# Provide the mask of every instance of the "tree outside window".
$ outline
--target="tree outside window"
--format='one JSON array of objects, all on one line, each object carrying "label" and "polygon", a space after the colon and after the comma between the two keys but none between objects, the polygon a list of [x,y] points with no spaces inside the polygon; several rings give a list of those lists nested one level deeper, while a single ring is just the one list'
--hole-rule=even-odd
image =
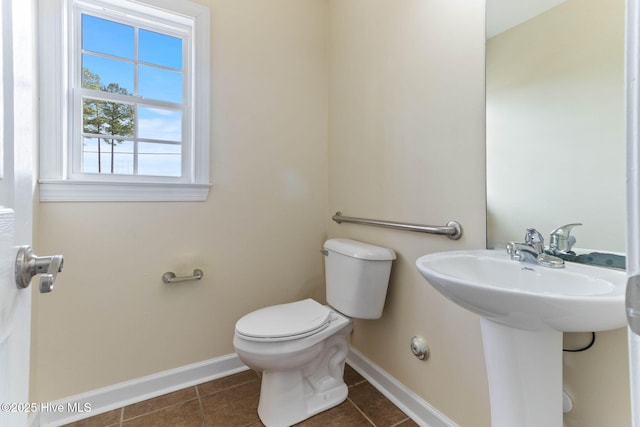
[{"label": "tree outside window", "polygon": [[[125,139],[117,137],[133,137],[135,129],[135,113],[134,106],[129,104],[85,98],[83,102],[83,133],[97,135],[97,149],[98,173],[102,173],[101,144],[102,140],[110,145],[111,151],[110,173],[114,174],[115,144],[121,144]],[[91,72],[88,68],[84,67],[82,71],[82,86],[88,89],[99,90],[104,92],[128,95],[126,88],[122,88],[116,83],[110,83],[106,86],[102,85],[100,77],[96,74]]]}]

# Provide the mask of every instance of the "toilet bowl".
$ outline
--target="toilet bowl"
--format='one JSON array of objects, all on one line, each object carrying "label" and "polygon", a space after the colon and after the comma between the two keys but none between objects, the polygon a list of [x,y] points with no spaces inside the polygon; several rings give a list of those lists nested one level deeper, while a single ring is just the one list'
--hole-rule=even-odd
[{"label": "toilet bowl", "polygon": [[289,426],[343,402],[347,396],[347,387],[343,380],[344,365],[348,351],[348,337],[352,329],[352,320],[310,299],[293,303],[269,307],[269,309],[280,309],[285,311],[298,305],[308,308],[316,305],[329,311],[326,326],[312,334],[288,339],[279,336],[272,341],[266,339],[256,340],[241,334],[237,328],[234,338],[234,345],[239,358],[248,366],[262,372],[262,380],[258,413],[263,423],[268,427]]},{"label": "toilet bowl", "polygon": [[392,261],[396,255],[392,250],[347,239],[334,239],[326,241],[324,247],[328,305],[323,305],[311,299],[266,307],[247,314],[237,321],[233,343],[238,356],[247,366],[262,373],[262,380],[258,413],[266,427],[284,427],[292,425],[339,404],[347,398],[348,391],[343,379],[344,367],[349,347],[348,340],[353,324],[352,318],[374,319],[381,317]]}]

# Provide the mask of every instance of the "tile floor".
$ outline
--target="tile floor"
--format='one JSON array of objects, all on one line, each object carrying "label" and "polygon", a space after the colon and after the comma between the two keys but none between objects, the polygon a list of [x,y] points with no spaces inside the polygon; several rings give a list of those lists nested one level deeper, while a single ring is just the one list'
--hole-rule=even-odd
[{"label": "tile floor", "polygon": [[[210,427],[214,426],[227,427],[245,426],[258,427],[263,426],[257,414],[257,409],[260,387],[260,378],[255,372],[250,370],[164,395],[69,424],[65,427],[180,427]],[[349,395],[346,401],[339,405],[304,421],[296,426],[313,427],[372,427],[412,427],[418,425],[395,406],[352,368],[347,365],[345,369],[345,381],[349,388]]]}]

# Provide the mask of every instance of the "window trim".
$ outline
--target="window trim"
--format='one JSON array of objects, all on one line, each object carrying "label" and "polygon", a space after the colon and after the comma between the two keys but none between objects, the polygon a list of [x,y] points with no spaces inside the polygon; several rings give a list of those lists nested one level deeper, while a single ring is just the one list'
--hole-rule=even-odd
[{"label": "window trim", "polygon": [[[99,0],[40,0],[40,7],[40,128],[40,200],[44,202],[53,201],[206,201],[211,185],[209,181],[210,92],[210,13],[207,7],[189,1],[161,0],[110,0],[106,2]],[[193,28],[189,60],[192,71],[191,88],[192,97],[184,102],[191,111],[190,123],[185,124],[191,128],[193,145],[187,153],[190,167],[182,181],[176,178],[122,175],[74,175],[70,150],[73,136],[73,97],[71,81],[75,74],[70,69],[72,62],[70,48],[75,24],[72,20],[74,4],[78,4],[85,10],[94,7],[104,7],[118,14],[136,13],[136,21],[143,15],[155,26],[161,26],[171,17],[172,22],[181,19]]]}]

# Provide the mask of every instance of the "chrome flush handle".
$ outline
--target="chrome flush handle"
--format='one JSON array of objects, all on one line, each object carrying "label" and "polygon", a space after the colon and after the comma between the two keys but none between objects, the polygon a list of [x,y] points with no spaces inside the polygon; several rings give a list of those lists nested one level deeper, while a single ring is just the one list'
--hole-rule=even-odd
[{"label": "chrome flush handle", "polygon": [[19,248],[16,259],[15,272],[15,276],[16,284],[19,289],[27,288],[30,284],[32,278],[36,275],[41,274],[39,287],[41,293],[47,293],[53,290],[57,273],[61,272],[63,268],[63,255],[58,255],[39,257],[34,254],[30,246],[23,246]]}]

